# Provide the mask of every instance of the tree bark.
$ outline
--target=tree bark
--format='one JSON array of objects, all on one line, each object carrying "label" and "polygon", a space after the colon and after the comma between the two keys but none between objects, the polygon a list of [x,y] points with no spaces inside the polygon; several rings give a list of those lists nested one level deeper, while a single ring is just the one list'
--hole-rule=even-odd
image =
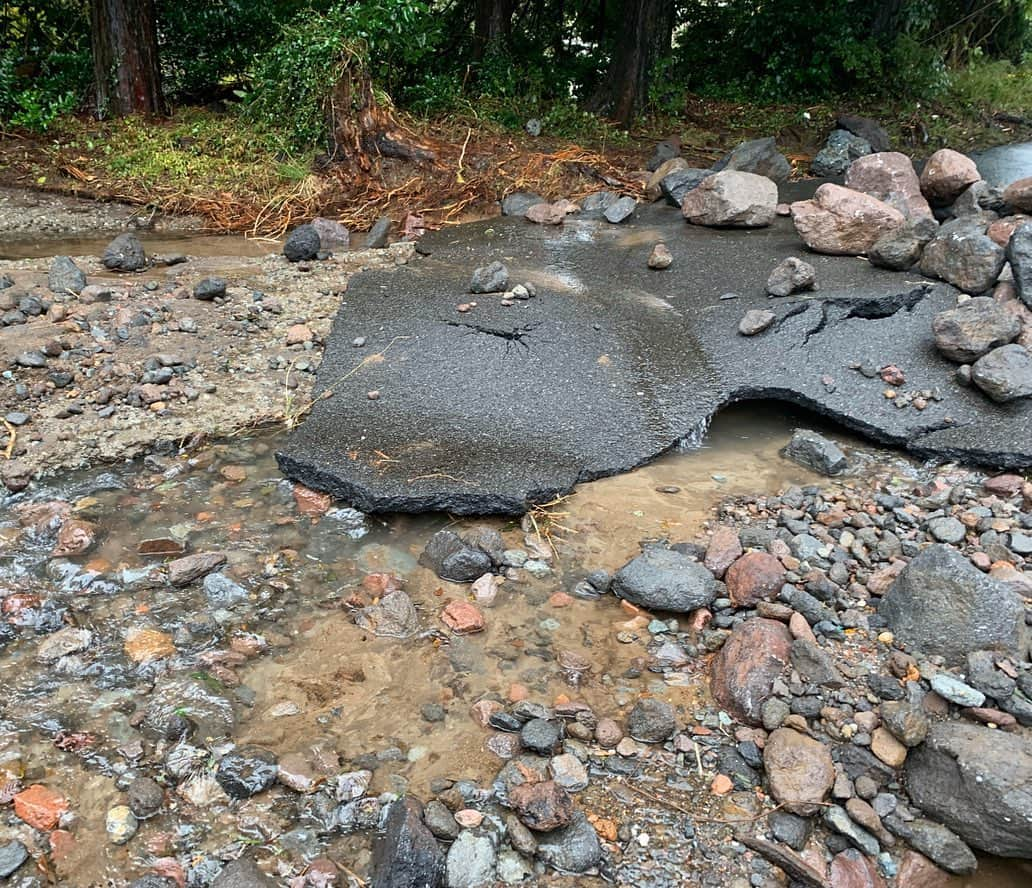
[{"label": "tree bark", "polygon": [[506,41],[510,35],[512,18],[514,7],[514,0],[475,0],[474,29],[474,60],[479,61]]},{"label": "tree bark", "polygon": [[165,111],[161,85],[154,0],[91,0],[91,37],[96,95],[97,116],[123,116],[136,113],[160,114]]},{"label": "tree bark", "polygon": [[628,126],[643,109],[647,101],[652,70],[659,57],[671,48],[675,5],[674,0],[624,0],[623,7],[622,36],[618,38],[606,76],[590,103],[597,110],[606,112],[622,125]]}]

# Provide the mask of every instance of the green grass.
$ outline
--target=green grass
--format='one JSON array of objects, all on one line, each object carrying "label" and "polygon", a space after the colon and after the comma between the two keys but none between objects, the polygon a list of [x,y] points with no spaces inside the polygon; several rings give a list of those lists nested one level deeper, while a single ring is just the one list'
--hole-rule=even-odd
[{"label": "green grass", "polygon": [[310,158],[291,157],[276,134],[251,124],[244,124],[235,114],[216,114],[199,108],[182,108],[167,120],[158,121],[134,117],[100,123],[67,117],[49,133],[53,151],[69,162],[85,165],[89,174],[146,189],[160,189],[190,193],[250,190],[263,192],[274,186],[296,182],[307,174]]}]

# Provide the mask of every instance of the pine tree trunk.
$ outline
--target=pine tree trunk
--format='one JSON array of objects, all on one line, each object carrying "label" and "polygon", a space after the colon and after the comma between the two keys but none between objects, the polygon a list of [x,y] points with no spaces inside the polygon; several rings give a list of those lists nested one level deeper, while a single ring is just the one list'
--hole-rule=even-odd
[{"label": "pine tree trunk", "polygon": [[624,126],[628,126],[646,105],[652,71],[656,61],[671,48],[674,18],[674,0],[624,0],[623,35],[618,39],[606,77],[590,103],[597,110],[605,112]]},{"label": "pine tree trunk", "polygon": [[154,0],[91,0],[91,36],[96,94],[96,109],[99,117],[122,116],[138,113],[160,114],[165,111],[161,85]]}]

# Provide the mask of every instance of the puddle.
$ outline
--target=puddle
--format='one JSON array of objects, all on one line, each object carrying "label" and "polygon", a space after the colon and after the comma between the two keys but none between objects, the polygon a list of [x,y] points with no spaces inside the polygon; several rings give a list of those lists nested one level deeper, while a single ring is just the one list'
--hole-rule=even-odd
[{"label": "puddle", "polygon": [[1003,187],[1018,179],[1032,176],[1032,141],[994,147],[983,152],[972,155],[983,178],[993,185]]},{"label": "puddle", "polygon": [[[238,257],[260,257],[279,251],[280,243],[263,239],[251,239],[237,235],[208,235],[193,233],[176,234],[141,231],[137,233],[148,254],[162,256],[187,255],[206,258],[223,256]],[[101,256],[114,235],[109,233],[99,237],[27,237],[7,236],[0,246],[0,260],[14,260],[44,258],[56,255],[83,256]]]}]

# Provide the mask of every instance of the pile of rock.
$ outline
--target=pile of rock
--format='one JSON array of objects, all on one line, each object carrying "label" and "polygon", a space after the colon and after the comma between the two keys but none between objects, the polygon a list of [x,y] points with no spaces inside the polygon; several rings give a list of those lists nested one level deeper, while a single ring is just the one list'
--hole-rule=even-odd
[{"label": "pile of rock", "polygon": [[[649,548],[615,575],[613,592],[642,606],[688,613],[687,623],[702,632],[657,636],[650,646],[649,668],[667,674],[691,668],[695,655],[715,650],[710,683],[716,703],[744,726],[734,730],[736,756],[727,755],[721,771],[742,788],[765,784],[778,808],[767,821],[775,842],[742,840],[787,871],[826,872],[822,844],[831,858],[831,884],[855,884],[841,879],[845,870],[869,872],[867,886],[923,865],[930,880],[938,870],[969,874],[977,864],[970,847],[992,854],[1032,857],[1032,803],[1011,789],[1032,776],[1032,736],[1019,726],[1032,727],[1032,673],[1028,661],[1031,614],[1022,602],[1032,584],[1020,570],[1032,548],[1024,529],[1032,524],[1020,478],[1001,475],[980,491],[965,478],[954,486],[938,481],[915,489],[860,495],[848,486],[837,492],[792,488],[777,497],[750,497],[726,504],[708,542]],[[670,649],[680,647],[682,666]]]}]

